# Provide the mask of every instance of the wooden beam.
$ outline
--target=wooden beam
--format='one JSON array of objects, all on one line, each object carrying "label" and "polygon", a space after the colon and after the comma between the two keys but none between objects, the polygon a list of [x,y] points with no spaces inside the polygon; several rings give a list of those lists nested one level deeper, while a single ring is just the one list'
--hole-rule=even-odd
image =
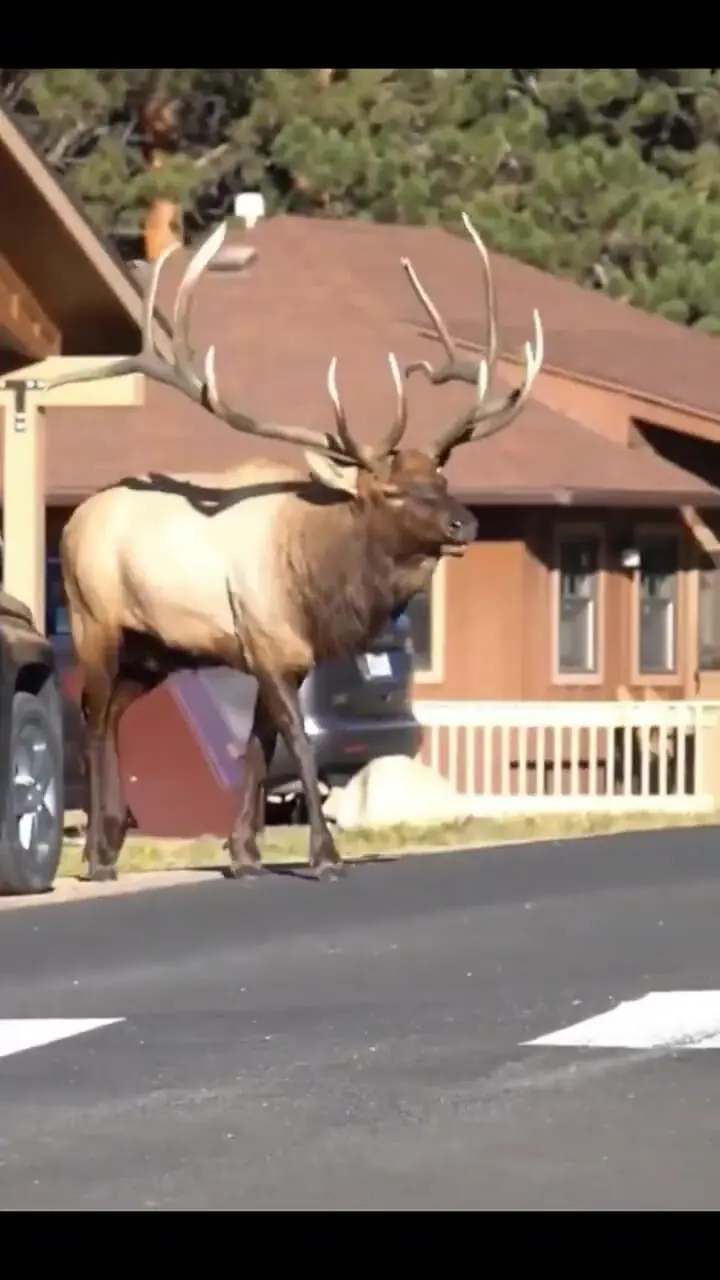
[{"label": "wooden beam", "polygon": [[0,328],[12,346],[27,356],[40,359],[59,352],[61,347],[61,336],[59,330],[45,313],[30,290],[19,277],[5,257],[0,254]]},{"label": "wooden beam", "polygon": [[[67,384],[54,388],[33,390],[33,394],[44,407],[141,407],[145,402],[144,376],[139,374],[130,374],[114,378]],[[28,382],[41,383],[67,373],[78,373],[103,365],[109,366],[120,363],[125,357],[101,357],[52,356],[37,363],[27,366],[13,374],[13,378],[21,377]]]},{"label": "wooden beam", "polygon": [[716,556],[720,551],[720,539],[713,528],[704,520],[699,511],[692,507],[682,507],[681,512],[681,517],[697,544],[710,556]]}]

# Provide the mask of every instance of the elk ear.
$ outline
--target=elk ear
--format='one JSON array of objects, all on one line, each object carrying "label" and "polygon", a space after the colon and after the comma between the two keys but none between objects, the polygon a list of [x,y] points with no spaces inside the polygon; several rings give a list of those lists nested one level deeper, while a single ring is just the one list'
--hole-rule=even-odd
[{"label": "elk ear", "polygon": [[358,487],[359,469],[356,465],[340,463],[322,454],[309,450],[304,452],[307,464],[313,477],[327,487],[344,492],[353,497],[357,496]]}]

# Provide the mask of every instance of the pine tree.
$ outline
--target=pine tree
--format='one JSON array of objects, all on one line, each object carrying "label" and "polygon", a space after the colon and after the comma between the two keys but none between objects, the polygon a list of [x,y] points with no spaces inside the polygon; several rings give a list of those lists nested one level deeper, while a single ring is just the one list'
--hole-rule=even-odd
[{"label": "pine tree", "polygon": [[119,241],[142,232],[150,209],[161,200],[180,214],[186,237],[231,211],[233,192],[247,188],[263,191],[269,211],[288,210],[309,215],[456,226],[463,208],[475,219],[489,246],[690,325],[720,331],[720,69],[332,69],[292,70],[223,69],[156,72],[149,70],[0,70],[0,95],[20,116],[52,165],[70,182],[99,227]]}]

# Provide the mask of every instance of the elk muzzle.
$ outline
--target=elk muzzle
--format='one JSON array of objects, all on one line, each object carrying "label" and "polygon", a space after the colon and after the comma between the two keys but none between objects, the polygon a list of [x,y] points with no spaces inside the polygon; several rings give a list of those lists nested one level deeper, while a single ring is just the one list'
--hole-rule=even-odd
[{"label": "elk muzzle", "polygon": [[471,512],[451,498],[447,509],[445,527],[445,540],[441,554],[458,556],[463,554],[469,545],[476,539],[478,528],[478,522]]}]

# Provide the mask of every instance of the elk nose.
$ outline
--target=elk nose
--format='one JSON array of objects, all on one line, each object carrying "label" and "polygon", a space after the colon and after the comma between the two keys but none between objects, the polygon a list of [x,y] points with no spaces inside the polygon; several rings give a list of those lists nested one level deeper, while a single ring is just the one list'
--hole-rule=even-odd
[{"label": "elk nose", "polygon": [[452,537],[459,542],[463,542],[468,541],[468,522],[461,518],[455,518],[450,521],[449,528],[449,532]]},{"label": "elk nose", "polygon": [[469,543],[473,542],[476,536],[478,527],[477,520],[470,512],[466,512],[453,517],[449,522],[448,530],[449,534],[456,542]]}]

